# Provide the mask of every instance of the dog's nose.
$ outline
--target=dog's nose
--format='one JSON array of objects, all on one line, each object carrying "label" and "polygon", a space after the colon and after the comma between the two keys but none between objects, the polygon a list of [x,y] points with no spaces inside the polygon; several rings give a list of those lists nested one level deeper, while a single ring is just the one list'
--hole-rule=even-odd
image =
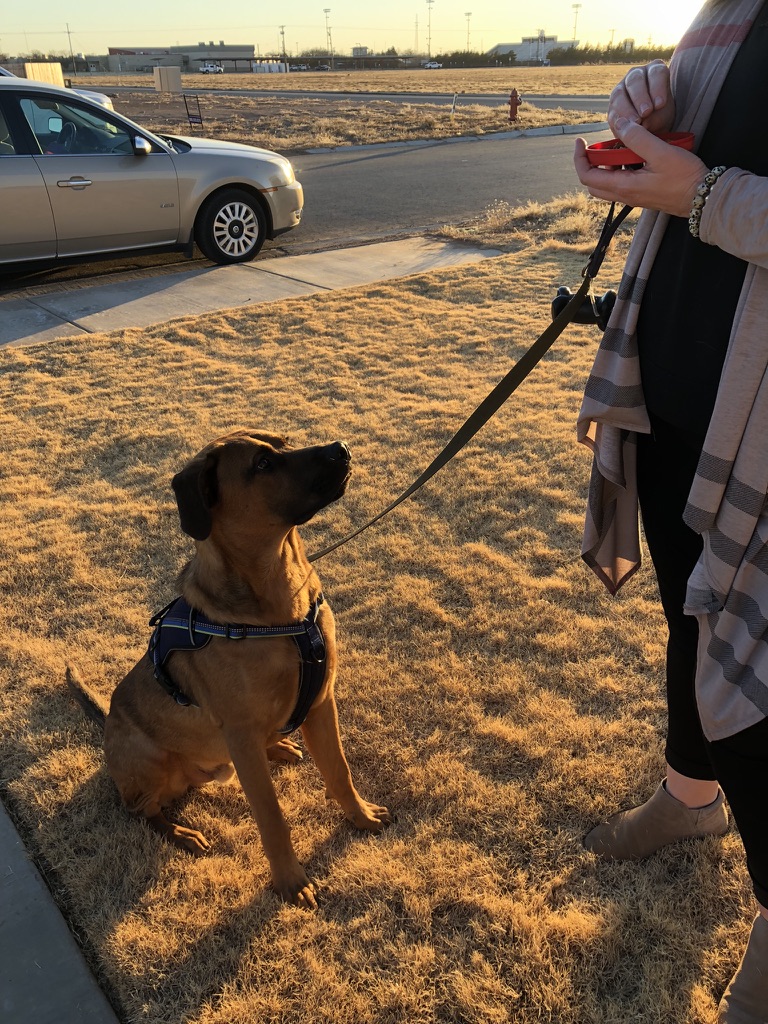
[{"label": "dog's nose", "polygon": [[328,446],[328,458],[332,461],[340,461],[349,462],[351,459],[351,454],[347,445],[344,442],[338,441]]}]

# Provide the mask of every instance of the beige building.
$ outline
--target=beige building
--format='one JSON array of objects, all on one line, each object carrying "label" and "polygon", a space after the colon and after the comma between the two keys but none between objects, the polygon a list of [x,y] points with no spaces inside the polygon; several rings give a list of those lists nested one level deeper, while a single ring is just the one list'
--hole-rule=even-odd
[{"label": "beige building", "polygon": [[107,59],[107,69],[112,72],[150,71],[159,66],[178,66],[184,73],[197,71],[203,63],[213,63],[221,65],[225,72],[251,72],[257,62],[254,46],[245,44],[230,45],[221,40],[217,43],[213,42],[199,42],[195,45],[165,47],[109,47]]}]

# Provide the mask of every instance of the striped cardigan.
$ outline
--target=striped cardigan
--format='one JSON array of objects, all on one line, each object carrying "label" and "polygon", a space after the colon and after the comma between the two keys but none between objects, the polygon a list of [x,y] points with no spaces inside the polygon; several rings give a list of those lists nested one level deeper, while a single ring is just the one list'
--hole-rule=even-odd
[{"label": "striped cardigan", "polygon": [[[684,515],[685,522],[703,537],[703,553],[688,582],[685,611],[699,619],[699,645],[696,685],[702,727],[709,740],[724,739],[768,716],[768,282],[768,179],[731,167],[717,180],[704,207],[699,241],[719,247],[749,263],[739,299],[714,410]],[[640,567],[636,474],[636,434],[651,431],[642,393],[636,334],[640,301],[668,220],[667,215],[644,210],[636,228],[613,313],[588,380],[577,427],[578,437],[594,454],[582,555],[612,594]],[[711,14],[703,9],[678,45],[671,64],[672,86],[676,101],[676,128],[702,136],[730,65],[764,0],[736,0]]]}]

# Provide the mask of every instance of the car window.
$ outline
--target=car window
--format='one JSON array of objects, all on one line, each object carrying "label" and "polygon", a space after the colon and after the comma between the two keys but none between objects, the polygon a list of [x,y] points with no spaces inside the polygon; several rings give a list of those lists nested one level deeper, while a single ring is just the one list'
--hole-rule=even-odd
[{"label": "car window", "polygon": [[44,155],[58,155],[109,154],[120,153],[129,154],[133,152],[131,137],[126,129],[121,123],[114,121],[97,109],[80,105],[75,102],[63,101],[42,96],[23,96],[19,100],[21,108],[37,140]]},{"label": "car window", "polygon": [[16,149],[10,134],[10,132],[3,114],[2,110],[0,110],[0,156],[16,155]]}]

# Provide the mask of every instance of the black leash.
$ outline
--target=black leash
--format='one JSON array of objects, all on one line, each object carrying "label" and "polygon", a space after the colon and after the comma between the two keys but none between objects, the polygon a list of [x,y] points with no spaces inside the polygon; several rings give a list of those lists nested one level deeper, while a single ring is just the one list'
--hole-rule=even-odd
[{"label": "black leash", "polygon": [[625,205],[614,218],[615,203],[612,203],[597,244],[582,273],[583,280],[581,286],[558,315],[508,373],[493,389],[473,412],[434,460],[410,486],[383,510],[363,525],[345,537],[309,556],[310,562],[317,560],[354,538],[385,516],[420,488],[456,455],[492,417],[525,379],[574,317],[586,299],[591,297],[591,287],[603,261],[612,237],[632,208]]}]

